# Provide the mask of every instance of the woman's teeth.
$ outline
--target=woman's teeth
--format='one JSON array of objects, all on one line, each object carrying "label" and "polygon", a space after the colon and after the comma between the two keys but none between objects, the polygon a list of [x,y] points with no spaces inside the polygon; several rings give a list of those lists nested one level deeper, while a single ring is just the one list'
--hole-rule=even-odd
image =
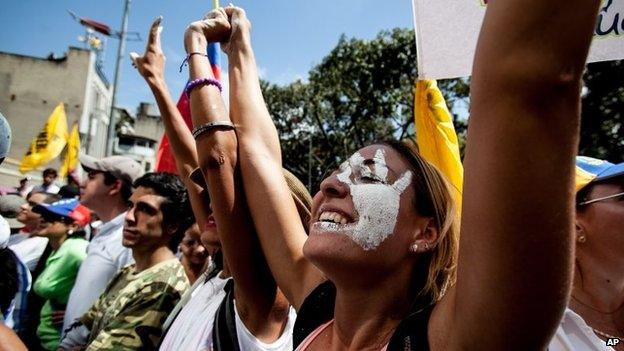
[{"label": "woman's teeth", "polygon": [[321,213],[319,217],[319,221],[325,222],[329,222],[343,225],[348,223],[349,221],[348,219],[339,213],[335,212],[327,211]]}]

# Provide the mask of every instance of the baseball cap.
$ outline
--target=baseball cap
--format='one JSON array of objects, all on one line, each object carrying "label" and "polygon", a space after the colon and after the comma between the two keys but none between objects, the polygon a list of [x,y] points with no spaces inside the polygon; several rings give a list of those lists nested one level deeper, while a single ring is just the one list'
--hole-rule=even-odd
[{"label": "baseball cap", "polygon": [[143,175],[144,171],[139,163],[128,157],[122,156],[111,156],[100,159],[95,158],[91,156],[80,154],[79,159],[82,166],[87,172],[92,170],[110,173],[117,178],[130,184],[132,184],[138,178]]},{"label": "baseball cap", "polygon": [[4,116],[0,112],[0,165],[3,161],[5,157],[6,158],[9,153],[11,142],[11,135],[12,135],[10,126],[8,122]]},{"label": "baseball cap", "polygon": [[79,203],[78,199],[63,199],[50,204],[42,203],[34,206],[32,211],[40,214],[43,216],[49,215],[72,219],[82,227],[90,222],[90,213],[89,209]]},{"label": "baseball cap", "polygon": [[604,160],[583,156],[577,156],[576,161],[576,190],[577,192],[592,182],[600,181],[610,179],[624,174],[624,163],[614,164]]},{"label": "baseball cap", "polygon": [[0,196],[0,215],[2,215],[8,223],[11,229],[19,229],[24,227],[24,224],[18,221],[16,218],[18,214],[21,210],[21,206],[26,203],[25,199],[18,195],[11,194]]}]

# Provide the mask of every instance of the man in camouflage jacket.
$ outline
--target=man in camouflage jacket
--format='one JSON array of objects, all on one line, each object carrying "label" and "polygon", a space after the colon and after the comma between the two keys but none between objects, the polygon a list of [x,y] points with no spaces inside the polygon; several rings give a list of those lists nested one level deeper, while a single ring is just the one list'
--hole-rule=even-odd
[{"label": "man in camouflage jacket", "polygon": [[126,215],[123,234],[123,245],[132,249],[132,253],[136,263],[121,270],[111,281],[104,292],[90,309],[78,322],[71,326],[58,349],[120,350],[156,349],[162,336],[162,324],[189,285],[184,269],[175,256],[173,252],[178,245],[184,232],[192,222],[190,206],[186,190],[177,176],[165,173],[149,173],[136,180],[134,185],[136,189],[130,199],[131,207]]}]

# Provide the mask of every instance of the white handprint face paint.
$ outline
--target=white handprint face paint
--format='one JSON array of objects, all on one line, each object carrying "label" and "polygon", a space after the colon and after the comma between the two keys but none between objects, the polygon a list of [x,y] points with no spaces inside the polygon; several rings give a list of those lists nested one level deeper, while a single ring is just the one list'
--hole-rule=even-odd
[{"label": "white handprint face paint", "polygon": [[349,186],[354,205],[359,217],[356,223],[343,225],[329,222],[322,222],[318,224],[321,230],[339,232],[348,236],[366,250],[376,249],[381,243],[393,233],[396,225],[400,202],[400,196],[411,183],[412,171],[407,171],[393,184],[387,184],[388,169],[385,159],[385,153],[383,149],[377,149],[372,163],[365,164],[365,159],[357,152],[346,162],[341,165],[340,172],[337,176],[338,180]]}]

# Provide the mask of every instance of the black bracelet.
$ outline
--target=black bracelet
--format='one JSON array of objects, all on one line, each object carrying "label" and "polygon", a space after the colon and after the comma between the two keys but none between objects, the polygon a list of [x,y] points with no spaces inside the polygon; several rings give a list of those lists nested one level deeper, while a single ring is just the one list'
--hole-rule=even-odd
[{"label": "black bracelet", "polygon": [[188,53],[184,60],[182,62],[180,66],[179,71],[181,73],[183,68],[185,64],[188,65],[188,60],[194,55],[200,55],[206,57],[208,57],[208,55],[200,52],[190,52],[192,53]]},{"label": "black bracelet", "polygon": [[198,139],[198,137],[208,132],[213,129],[235,130],[234,124],[230,121],[212,121],[214,122],[209,122],[193,129],[192,134],[194,139]]}]

